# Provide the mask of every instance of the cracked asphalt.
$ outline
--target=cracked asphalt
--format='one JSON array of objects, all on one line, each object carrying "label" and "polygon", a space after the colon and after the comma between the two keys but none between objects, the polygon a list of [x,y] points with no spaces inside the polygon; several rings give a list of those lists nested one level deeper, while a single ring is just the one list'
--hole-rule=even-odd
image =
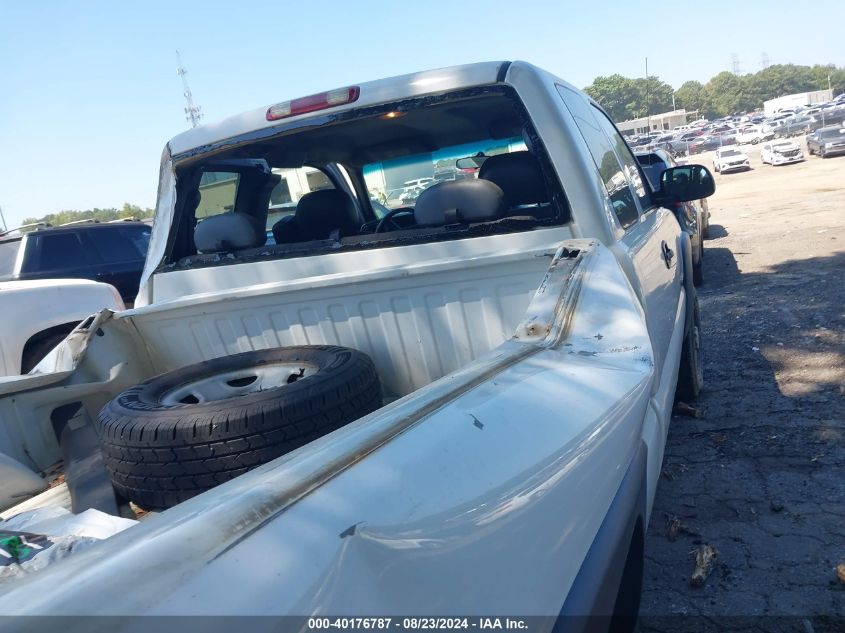
[{"label": "cracked asphalt", "polygon": [[[759,149],[747,147],[754,170],[717,177],[717,192],[710,201],[712,238],[705,243],[705,283],[699,290],[704,331],[706,389],[694,405],[704,417],[674,415],[647,538],[640,631],[701,631],[706,621],[712,630],[798,630],[802,631],[845,630],[845,585],[837,579],[836,566],[845,560],[845,156],[823,160],[813,156],[801,164],[772,168],[759,162]],[[692,587],[689,580],[696,563],[691,552],[704,543],[719,552],[704,586]],[[712,166],[710,154],[689,161]]]}]

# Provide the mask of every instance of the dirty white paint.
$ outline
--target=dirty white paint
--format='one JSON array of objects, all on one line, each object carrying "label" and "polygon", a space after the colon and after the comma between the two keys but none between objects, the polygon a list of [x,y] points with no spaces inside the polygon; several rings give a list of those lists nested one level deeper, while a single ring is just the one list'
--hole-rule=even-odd
[{"label": "dirty white paint", "polygon": [[516,337],[455,372],[310,445],[176,507],[18,585],[0,599],[1,613],[203,613],[207,614],[322,613],[557,613],[636,447],[655,378],[647,330],[633,292],[608,249],[584,240],[566,245],[582,251],[578,259],[554,260],[544,288],[559,288],[556,301],[544,290],[528,308],[526,321],[553,324],[547,337],[523,343]]}]

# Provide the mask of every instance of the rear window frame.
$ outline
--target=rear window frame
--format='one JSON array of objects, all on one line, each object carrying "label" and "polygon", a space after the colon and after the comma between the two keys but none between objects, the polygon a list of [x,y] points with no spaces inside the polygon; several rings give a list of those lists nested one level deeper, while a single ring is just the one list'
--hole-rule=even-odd
[{"label": "rear window frame", "polygon": [[[536,129],[524,103],[513,86],[499,82],[437,94],[413,97],[331,113],[318,113],[310,118],[260,129],[173,155],[172,162],[177,175],[177,195],[173,226],[181,228],[169,231],[164,255],[153,273],[236,264],[254,259],[242,260],[235,251],[234,257],[174,256],[176,238],[183,239],[181,224],[186,221],[181,209],[185,206],[185,178],[180,178],[179,174],[218,160],[225,160],[226,152],[253,144],[270,142],[305,128],[335,125],[358,119],[376,117],[393,111],[423,108],[442,103],[491,94],[504,95],[511,100],[525,134],[527,143],[537,158],[550,195],[550,203],[556,211],[556,218],[561,218],[551,226],[566,226],[572,222],[571,206],[546,148]],[[327,255],[339,251],[327,245],[324,249],[306,253],[307,249],[290,249],[298,252],[284,253],[273,244],[260,247],[265,251],[278,251],[278,255],[261,258],[267,260],[277,260],[307,256]],[[363,181],[361,170],[342,163],[331,163],[326,165],[309,164],[327,174],[338,189],[346,190],[332,178],[331,166],[345,170]],[[362,198],[357,181],[353,187],[355,203],[364,216],[376,217],[367,197]],[[550,224],[538,220],[536,228],[548,228]],[[185,260],[196,259],[196,264],[185,265]],[[419,243],[430,242],[421,233]],[[362,245],[352,250],[363,250],[372,246]],[[385,240],[384,247],[397,246]],[[270,165],[271,170],[279,166]],[[454,239],[464,239],[457,235]]]}]

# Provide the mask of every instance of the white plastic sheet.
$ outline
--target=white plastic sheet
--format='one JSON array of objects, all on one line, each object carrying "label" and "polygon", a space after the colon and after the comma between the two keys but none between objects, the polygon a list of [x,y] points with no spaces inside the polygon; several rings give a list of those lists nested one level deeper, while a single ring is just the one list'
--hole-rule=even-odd
[{"label": "white plastic sheet", "polygon": [[137,521],[113,516],[91,509],[76,515],[61,507],[52,506],[26,511],[0,523],[0,583],[41,569],[134,525]]}]

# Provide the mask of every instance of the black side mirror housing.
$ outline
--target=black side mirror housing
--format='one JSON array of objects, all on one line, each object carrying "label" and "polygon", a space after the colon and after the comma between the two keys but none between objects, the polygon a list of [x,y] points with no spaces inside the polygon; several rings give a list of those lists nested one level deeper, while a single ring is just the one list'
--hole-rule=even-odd
[{"label": "black side mirror housing", "polygon": [[482,153],[470,157],[460,158],[456,160],[455,165],[458,169],[478,169],[481,167],[488,157]]},{"label": "black side mirror housing", "polygon": [[659,202],[664,203],[687,202],[709,197],[715,192],[715,181],[709,170],[701,165],[692,164],[668,168],[661,174],[660,188],[656,195]]}]

